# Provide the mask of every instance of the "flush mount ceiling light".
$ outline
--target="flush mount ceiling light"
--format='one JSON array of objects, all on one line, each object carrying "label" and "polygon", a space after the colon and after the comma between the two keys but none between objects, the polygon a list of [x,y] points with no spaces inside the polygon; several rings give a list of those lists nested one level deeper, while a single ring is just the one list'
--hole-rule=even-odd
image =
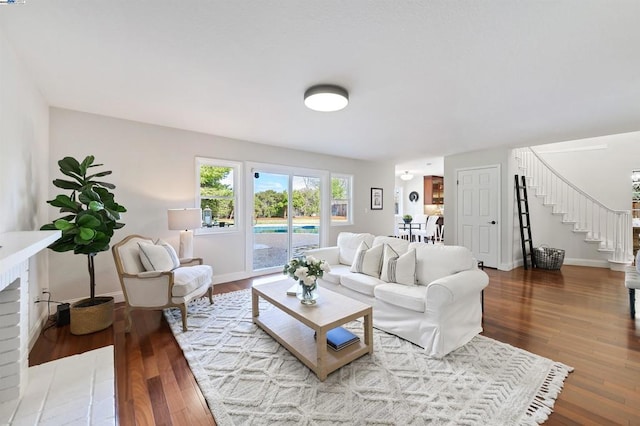
[{"label": "flush mount ceiling light", "polygon": [[405,173],[401,175],[400,174],[400,179],[404,181],[408,181],[412,179],[415,176],[407,171],[405,171]]},{"label": "flush mount ceiling light", "polygon": [[346,107],[348,103],[348,93],[344,88],[333,85],[316,85],[307,89],[304,95],[304,102],[307,107],[315,111],[328,112],[338,111]]}]

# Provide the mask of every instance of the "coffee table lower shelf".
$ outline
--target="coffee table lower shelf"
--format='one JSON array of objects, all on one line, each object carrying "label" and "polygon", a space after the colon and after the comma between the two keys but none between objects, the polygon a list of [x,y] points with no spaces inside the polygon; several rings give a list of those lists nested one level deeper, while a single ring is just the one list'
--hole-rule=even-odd
[{"label": "coffee table lower shelf", "polygon": [[276,309],[260,313],[259,317],[254,317],[254,322],[308,367],[323,381],[327,375],[343,366],[364,355],[371,352],[370,347],[361,340],[337,351],[331,349],[325,346],[324,354],[325,358],[324,364],[319,358],[318,346],[314,337],[314,330],[285,313]]}]

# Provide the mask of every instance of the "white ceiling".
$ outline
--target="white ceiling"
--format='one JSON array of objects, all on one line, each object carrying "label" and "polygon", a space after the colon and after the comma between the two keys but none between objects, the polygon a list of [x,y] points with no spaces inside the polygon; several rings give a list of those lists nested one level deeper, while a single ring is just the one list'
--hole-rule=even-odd
[{"label": "white ceiling", "polygon": [[[551,0],[547,1],[475,0],[459,1],[283,0],[257,1],[28,0],[26,4],[0,7],[0,26],[51,105],[257,142],[369,160],[395,161],[401,170],[448,154],[501,146],[523,146],[640,130],[640,0]],[[350,91],[350,105],[338,113],[317,113],[304,108],[302,96],[306,88],[317,83],[339,84]]]}]

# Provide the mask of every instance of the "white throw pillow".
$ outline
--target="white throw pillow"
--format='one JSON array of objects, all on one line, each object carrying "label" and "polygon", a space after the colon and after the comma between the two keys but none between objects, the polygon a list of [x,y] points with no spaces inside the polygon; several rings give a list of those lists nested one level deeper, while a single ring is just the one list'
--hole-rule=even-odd
[{"label": "white throw pillow", "polygon": [[386,282],[394,282],[394,280],[389,277],[390,267],[390,260],[398,259],[399,255],[391,246],[385,243],[383,253],[383,258],[380,279]]},{"label": "white throw pillow", "polygon": [[180,266],[180,263],[177,255],[173,247],[169,244],[159,239],[155,244],[149,243],[138,243],[139,247],[139,253],[141,261],[146,271],[170,271]]},{"label": "white throw pillow", "polygon": [[414,248],[401,256],[389,245],[385,244],[383,253],[384,253],[382,268],[380,279],[386,282],[395,283],[412,286],[416,284],[416,276],[415,272],[416,268],[416,253]]},{"label": "white throw pillow", "polygon": [[352,265],[350,271],[352,272],[361,273],[378,278],[380,275],[381,262],[382,262],[383,245],[378,245],[371,248],[363,241],[358,248]]}]

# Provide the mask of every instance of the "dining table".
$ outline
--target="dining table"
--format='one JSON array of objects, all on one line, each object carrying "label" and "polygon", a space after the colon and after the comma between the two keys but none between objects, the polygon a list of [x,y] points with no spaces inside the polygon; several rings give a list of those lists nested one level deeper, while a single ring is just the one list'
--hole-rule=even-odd
[{"label": "dining table", "polygon": [[398,228],[398,229],[407,230],[409,231],[408,237],[410,242],[414,240],[413,239],[412,230],[417,229],[421,229],[422,223],[416,222],[410,222],[408,223],[404,222],[400,222]]}]

